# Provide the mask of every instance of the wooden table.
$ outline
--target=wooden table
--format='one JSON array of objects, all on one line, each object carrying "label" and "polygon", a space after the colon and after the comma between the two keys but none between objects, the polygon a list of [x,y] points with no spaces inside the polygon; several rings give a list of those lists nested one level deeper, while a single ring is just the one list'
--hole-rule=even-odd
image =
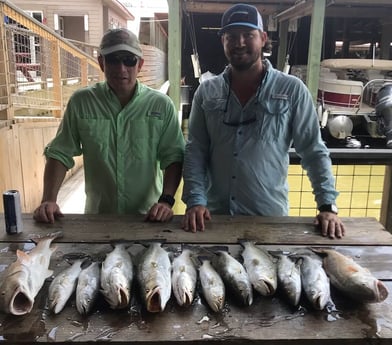
[{"label": "wooden table", "polygon": [[[164,312],[156,314],[146,312],[135,297],[129,309],[112,311],[101,299],[91,315],[83,317],[78,314],[73,296],[61,314],[53,315],[47,308],[47,281],[37,297],[31,314],[17,317],[0,313],[0,341],[4,339],[12,343],[50,342],[67,343],[106,342],[112,344],[134,343],[153,344],[174,343],[197,344],[209,341],[233,344],[268,344],[272,345],[289,344],[392,344],[392,236],[374,218],[343,218],[348,232],[343,239],[333,240],[322,237],[312,224],[312,218],[298,217],[242,217],[214,216],[204,233],[187,233],[180,229],[181,217],[176,217],[169,224],[145,223],[141,217],[122,216],[68,215],[53,225],[35,224],[30,214],[24,214],[24,232],[17,235],[7,235],[4,230],[0,235],[0,266],[2,270],[15,259],[15,249],[29,250],[33,247],[30,238],[61,230],[64,236],[56,241],[57,251],[53,254],[50,266],[56,274],[69,265],[63,261],[63,254],[84,252],[93,255],[103,255],[111,250],[110,241],[122,239],[137,241],[155,239],[166,240],[167,247],[180,247],[183,242],[204,246],[216,244],[226,244],[234,251],[239,251],[238,238],[253,239],[270,249],[289,249],[312,246],[326,246],[336,248],[339,252],[351,256],[360,264],[366,267],[389,287],[390,295],[386,300],[377,304],[362,304],[350,301],[337,291],[332,290],[336,311],[315,311],[304,300],[298,310],[292,309],[279,295],[269,298],[256,295],[252,306],[244,308],[229,300],[222,313],[212,313],[200,296],[190,308],[179,308],[172,297]],[[0,224],[4,224],[4,217],[0,214]]]}]

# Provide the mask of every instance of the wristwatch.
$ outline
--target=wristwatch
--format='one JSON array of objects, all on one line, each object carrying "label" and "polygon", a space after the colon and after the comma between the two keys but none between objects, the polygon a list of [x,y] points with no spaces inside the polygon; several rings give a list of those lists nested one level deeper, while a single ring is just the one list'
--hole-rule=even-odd
[{"label": "wristwatch", "polygon": [[159,203],[163,202],[166,203],[170,205],[170,207],[174,207],[173,206],[175,202],[175,198],[172,196],[168,194],[163,194],[159,197],[158,202]]},{"label": "wristwatch", "polygon": [[326,204],[322,205],[317,209],[321,212],[329,212],[333,213],[338,214],[338,209],[336,205],[334,204]]}]

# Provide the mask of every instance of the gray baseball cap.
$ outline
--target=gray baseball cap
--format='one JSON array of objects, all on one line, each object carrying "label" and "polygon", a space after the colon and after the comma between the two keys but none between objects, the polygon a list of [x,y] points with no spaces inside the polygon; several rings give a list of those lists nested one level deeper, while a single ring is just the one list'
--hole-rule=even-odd
[{"label": "gray baseball cap", "polygon": [[100,46],[100,53],[105,56],[114,52],[121,51],[127,51],[141,58],[143,54],[139,41],[136,35],[130,31],[124,28],[117,29],[111,29],[106,32],[102,38]]}]

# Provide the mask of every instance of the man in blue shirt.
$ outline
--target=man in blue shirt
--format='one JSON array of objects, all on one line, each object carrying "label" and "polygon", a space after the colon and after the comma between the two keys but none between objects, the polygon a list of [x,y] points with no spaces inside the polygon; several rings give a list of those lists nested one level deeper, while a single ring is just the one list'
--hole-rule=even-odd
[{"label": "man in blue shirt", "polygon": [[345,227],[338,217],[335,201],[338,194],[335,189],[329,153],[321,138],[317,116],[311,96],[305,85],[297,78],[282,73],[272,67],[271,63],[262,57],[262,50],[267,40],[267,33],[263,31],[262,17],[254,6],[237,4],[227,10],[222,17],[221,41],[229,64],[221,74],[201,83],[194,96],[189,123],[189,139],[186,145],[184,164],[184,179],[183,200],[188,207],[183,221],[183,228],[188,231],[205,230],[205,220],[209,220],[212,214],[232,214],[275,216],[287,216],[289,207],[287,177],[289,162],[289,149],[293,144],[301,160],[302,167],[307,171],[319,210],[315,223],[320,226],[322,235],[337,239],[344,235]]}]

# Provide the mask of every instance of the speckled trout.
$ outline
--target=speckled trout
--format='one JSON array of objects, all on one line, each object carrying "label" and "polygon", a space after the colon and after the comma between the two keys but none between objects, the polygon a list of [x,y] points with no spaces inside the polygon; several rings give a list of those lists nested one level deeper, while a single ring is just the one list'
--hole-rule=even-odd
[{"label": "speckled trout", "polygon": [[79,259],[74,262],[71,266],[65,269],[57,275],[52,281],[49,287],[48,297],[49,305],[49,309],[51,310],[56,314],[63,310],[66,303],[74,292],[76,288],[78,277],[82,269],[81,267],[83,260]]},{"label": "speckled trout", "polygon": [[15,315],[23,315],[28,313],[32,310],[35,298],[42,287],[46,279],[52,275],[53,271],[49,269],[51,255],[56,251],[56,246],[50,247],[53,240],[63,235],[61,232],[57,232],[36,240],[37,245],[29,253],[17,250],[17,260],[10,265],[3,274],[0,286],[0,306],[3,311]]},{"label": "speckled trout", "polygon": [[160,312],[164,310],[171,295],[171,264],[168,253],[166,250],[161,247],[161,243],[155,242],[150,244],[142,254],[137,265],[137,277],[139,284],[143,301],[144,301],[147,311],[152,312]]},{"label": "speckled trout", "polygon": [[79,313],[83,315],[87,315],[91,310],[98,296],[100,285],[100,262],[92,262],[89,266],[85,268],[80,272],[76,289],[76,306]]},{"label": "speckled trout", "polygon": [[211,261],[213,266],[217,271],[222,278],[225,284],[225,287],[229,290],[241,301],[243,305],[250,306],[253,302],[253,291],[251,282],[250,282],[248,274],[245,269],[243,265],[236,259],[226,251],[217,251]]},{"label": "speckled trout", "polygon": [[192,253],[193,252],[189,249],[186,248],[182,250],[181,254],[173,259],[172,266],[172,287],[173,293],[177,301],[180,306],[189,306],[193,301],[196,289],[197,277],[197,271],[191,257]]},{"label": "speckled trout", "polygon": [[388,289],[382,282],[373,276],[369,270],[359,265],[352,259],[332,249],[312,249],[316,252],[323,256],[323,266],[329,277],[332,285],[352,298],[361,302],[375,303],[384,301],[388,296]]},{"label": "speckled trout", "polygon": [[128,244],[124,243],[117,243],[112,251],[106,255],[106,257],[102,264],[101,273],[101,292],[111,308],[114,309],[121,309],[125,308],[130,304],[132,283],[133,279],[133,265],[131,257],[127,250]]},{"label": "speckled trout", "polygon": [[278,286],[286,298],[289,303],[294,306],[298,305],[301,295],[302,288],[301,287],[301,277],[299,260],[294,260],[290,259],[287,255],[281,254],[277,256],[278,260],[277,264],[277,268]]},{"label": "speckled trout", "polygon": [[210,307],[214,312],[218,312],[223,308],[225,300],[225,287],[224,283],[222,279],[216,270],[212,267],[211,262],[208,258],[204,257],[200,258],[201,264],[199,268],[199,276],[203,294],[204,297]]},{"label": "speckled trout", "polygon": [[324,269],[323,269],[321,260],[319,258],[309,255],[305,255],[301,256],[302,262],[300,267],[301,275],[302,288],[306,296],[311,303],[314,308],[318,310],[323,310],[327,304],[331,300],[330,293],[330,282]]},{"label": "speckled trout", "polygon": [[240,241],[240,243],[244,249],[241,254],[243,258],[243,264],[248,274],[250,280],[255,290],[264,296],[269,296],[275,293],[277,286],[277,268],[273,258],[266,249],[256,246],[252,241]]}]

